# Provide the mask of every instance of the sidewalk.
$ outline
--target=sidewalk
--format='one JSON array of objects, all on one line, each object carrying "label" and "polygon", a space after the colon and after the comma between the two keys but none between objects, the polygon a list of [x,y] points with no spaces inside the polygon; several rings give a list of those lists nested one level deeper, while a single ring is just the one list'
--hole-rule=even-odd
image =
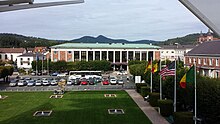
[{"label": "sidewalk", "polygon": [[126,90],[126,91],[136,103],[145,114],[151,121],[154,124],[169,124],[169,122],[164,118],[152,107],[151,107],[147,101],[144,101],[143,97],[134,90]]}]

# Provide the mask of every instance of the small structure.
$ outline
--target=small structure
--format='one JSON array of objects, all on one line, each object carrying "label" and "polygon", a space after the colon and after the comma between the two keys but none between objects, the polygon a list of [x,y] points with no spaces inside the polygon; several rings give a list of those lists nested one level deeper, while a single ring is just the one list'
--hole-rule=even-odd
[{"label": "small structure", "polygon": [[50,98],[57,98],[55,99],[59,98],[63,98],[63,95],[51,95]]},{"label": "small structure", "polygon": [[104,94],[104,97],[117,97],[117,95],[115,94]]},{"label": "small structure", "polygon": [[124,114],[124,113],[123,109],[108,109],[108,113],[111,114]]},{"label": "small structure", "polygon": [[8,97],[9,96],[4,96],[0,95],[0,100],[2,100]]},{"label": "small structure", "polygon": [[52,110],[48,110],[44,111],[37,111],[32,115],[34,116],[43,117],[50,116],[52,112]]},{"label": "small structure", "polygon": [[64,90],[54,90],[54,95],[56,95],[60,94],[60,95],[64,94]]}]

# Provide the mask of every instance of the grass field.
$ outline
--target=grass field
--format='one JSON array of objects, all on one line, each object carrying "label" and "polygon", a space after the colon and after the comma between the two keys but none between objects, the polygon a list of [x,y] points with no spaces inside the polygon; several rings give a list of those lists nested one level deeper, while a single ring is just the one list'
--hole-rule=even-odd
[{"label": "grass field", "polygon": [[[0,100],[0,124],[152,124],[149,120],[135,103],[125,91],[80,91],[78,92],[65,92],[63,99],[50,99],[49,96],[52,95],[52,92],[24,92],[20,93],[16,92],[0,92],[1,95],[6,95],[9,97],[3,100]],[[34,112],[39,110],[52,110],[53,112],[50,117],[33,117]],[[116,108],[123,109],[126,113],[123,115],[109,115],[107,110],[110,108]],[[103,95],[107,93],[115,94],[118,96],[115,98],[105,98]]]}]

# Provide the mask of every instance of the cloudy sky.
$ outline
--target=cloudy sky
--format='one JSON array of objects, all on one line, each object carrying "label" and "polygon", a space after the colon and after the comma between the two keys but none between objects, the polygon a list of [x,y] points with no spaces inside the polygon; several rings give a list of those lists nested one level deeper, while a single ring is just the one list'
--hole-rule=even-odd
[{"label": "cloudy sky", "polygon": [[[180,37],[192,33],[197,33],[201,31],[207,32],[207,27],[200,21],[177,0],[85,0],[86,3],[80,4],[52,7],[6,12],[0,13],[0,33],[15,33],[30,36],[61,40],[69,40],[82,37],[83,36],[94,36],[103,35],[111,38],[133,40],[140,40],[144,39],[155,40],[166,40],[170,38]],[[65,1],[63,0],[35,0],[35,2],[58,1]]]}]

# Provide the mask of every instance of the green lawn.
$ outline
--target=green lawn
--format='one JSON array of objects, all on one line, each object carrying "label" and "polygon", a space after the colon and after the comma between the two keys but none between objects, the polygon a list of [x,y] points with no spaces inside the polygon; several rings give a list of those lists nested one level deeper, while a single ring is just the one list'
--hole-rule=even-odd
[{"label": "green lawn", "polygon": [[[52,95],[52,92],[27,92],[23,93],[13,92],[0,92],[1,95],[6,95],[9,97],[4,100],[0,100],[0,124],[152,124],[149,120],[125,91],[81,91],[77,92],[65,92],[63,99],[50,99],[49,96]],[[33,117],[34,112],[38,110],[52,110],[53,112],[50,117]],[[124,115],[109,115],[107,109],[116,108],[124,109],[125,113]],[[103,96],[107,93],[115,94],[118,96],[115,98],[106,98]]]}]

